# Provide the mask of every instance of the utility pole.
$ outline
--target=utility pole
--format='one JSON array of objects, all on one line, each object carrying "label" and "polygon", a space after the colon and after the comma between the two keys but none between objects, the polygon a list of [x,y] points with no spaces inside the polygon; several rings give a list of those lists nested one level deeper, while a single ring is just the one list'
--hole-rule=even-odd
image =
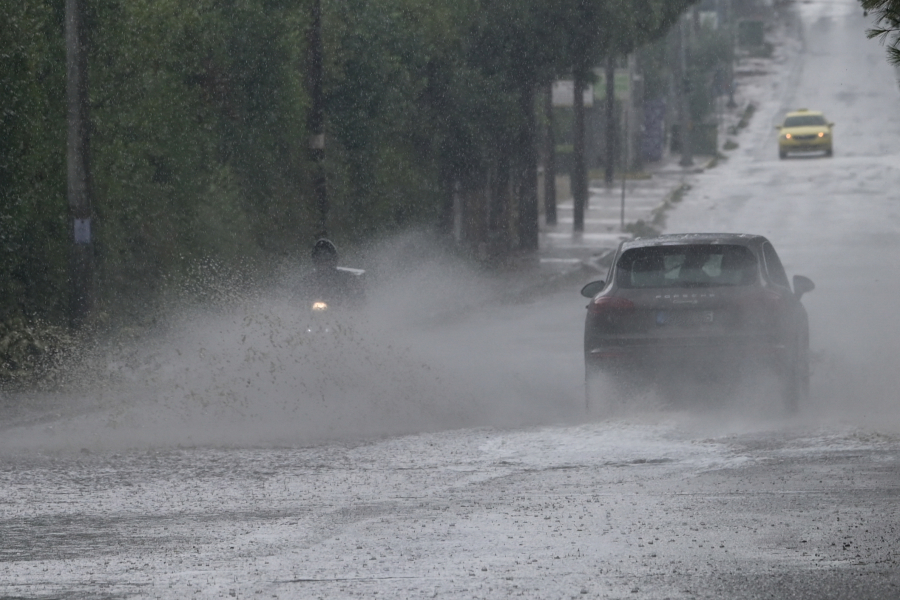
[{"label": "utility pole", "polygon": [[545,89],[544,98],[545,123],[544,180],[544,193],[545,217],[547,225],[557,225],[556,181],[555,138],[552,93],[553,86],[552,79]]},{"label": "utility pole", "polygon": [[308,87],[311,99],[311,106],[308,116],[307,123],[309,136],[308,140],[309,158],[312,165],[315,202],[319,218],[317,236],[327,236],[327,223],[329,208],[325,167],[325,121],[322,82],[323,76],[323,66],[322,19],[321,0],[312,0],[312,11],[308,47]]},{"label": "utility pole", "polygon": [[681,154],[679,165],[685,167],[693,165],[691,137],[691,129],[692,125],[690,115],[688,92],[689,91],[686,50],[686,29],[685,24],[687,13],[679,18],[679,28],[677,33],[678,51],[678,72],[679,80],[678,84],[680,123],[679,127]]},{"label": "utility pole", "polygon": [[628,106],[629,102],[623,102],[624,116],[624,137],[626,143],[622,144],[621,163],[622,161],[621,172],[621,191],[620,214],[620,231],[625,231],[625,212],[626,190],[626,176],[628,169],[628,162],[629,154],[628,149],[629,125],[630,111]]},{"label": "utility pole", "polygon": [[73,326],[77,327],[83,323],[93,306],[93,250],[91,232],[91,201],[92,191],[89,154],[90,123],[88,105],[87,57],[87,40],[85,26],[84,0],[66,0],[65,7],[67,126],[67,190],[73,246],[71,256],[70,277],[72,288],[70,320]]}]

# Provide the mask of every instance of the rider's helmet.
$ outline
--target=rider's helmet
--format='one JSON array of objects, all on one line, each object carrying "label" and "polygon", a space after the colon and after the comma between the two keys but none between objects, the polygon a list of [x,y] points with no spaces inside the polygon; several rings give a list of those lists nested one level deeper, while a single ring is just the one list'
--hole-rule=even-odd
[{"label": "rider's helmet", "polygon": [[337,250],[334,244],[326,238],[320,238],[314,243],[312,250],[312,258],[316,267],[334,267],[337,263]]}]

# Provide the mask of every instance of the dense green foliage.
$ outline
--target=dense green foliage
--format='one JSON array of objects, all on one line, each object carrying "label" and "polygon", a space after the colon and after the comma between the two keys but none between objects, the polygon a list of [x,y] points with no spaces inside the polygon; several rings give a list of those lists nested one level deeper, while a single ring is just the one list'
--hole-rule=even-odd
[{"label": "dense green foliage", "polygon": [[5,320],[10,314],[27,310],[37,310],[52,318],[61,318],[66,308],[65,286],[68,248],[65,185],[65,79],[61,3],[19,2],[3,0],[4,25],[0,29],[0,180],[0,320]]},{"label": "dense green foliage", "polygon": [[[289,2],[282,0],[88,0],[88,55],[96,281],[100,310],[142,310],[163,288],[208,259],[249,268],[305,252],[316,231],[306,127],[309,99],[305,77],[311,1]],[[329,228],[338,243],[366,239],[416,224],[436,225],[447,233],[455,194],[466,207],[465,237],[473,246],[486,242],[501,253],[529,246],[536,231],[536,91],[557,76],[573,72],[607,53],[628,53],[637,44],[661,35],[691,0],[569,0],[557,4],[536,0],[322,0],[325,67],[326,163],[330,201]],[[66,198],[64,0],[0,1],[6,21],[0,35],[0,321],[20,316],[63,323],[70,293],[67,277],[71,236]]]}]

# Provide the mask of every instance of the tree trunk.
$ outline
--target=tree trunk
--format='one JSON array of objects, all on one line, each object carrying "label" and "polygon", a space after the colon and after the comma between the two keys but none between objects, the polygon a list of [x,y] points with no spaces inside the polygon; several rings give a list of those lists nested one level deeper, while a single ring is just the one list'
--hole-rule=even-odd
[{"label": "tree trunk", "polygon": [[309,156],[313,175],[313,185],[316,206],[319,218],[317,236],[326,236],[329,207],[327,191],[327,181],[325,171],[325,120],[322,82],[323,76],[323,48],[321,30],[321,0],[313,0],[308,46],[307,63],[307,74],[311,105],[307,118]]},{"label": "tree trunk", "polygon": [[538,190],[537,169],[538,165],[537,146],[537,122],[535,112],[535,100],[534,87],[530,85],[523,85],[520,90],[519,102],[522,121],[519,137],[517,185],[518,199],[518,246],[522,251],[536,251],[538,247],[539,233],[538,216]]},{"label": "tree trunk", "polygon": [[570,186],[573,197],[574,209],[573,231],[581,233],[584,229],[584,214],[588,196],[588,185],[585,161],[585,118],[583,97],[586,86],[586,77],[584,71],[579,69],[574,75],[574,87],[573,110],[574,114],[573,135],[573,157],[570,178]]},{"label": "tree trunk", "polygon": [[615,119],[615,63],[614,56],[610,55],[606,57],[605,70],[605,118],[606,158],[604,166],[604,180],[607,187],[613,184],[615,165],[617,154],[617,125]]},{"label": "tree trunk", "polygon": [[495,176],[492,181],[489,192],[488,221],[488,237],[487,241],[492,258],[496,258],[498,254],[507,254],[510,244],[509,238],[510,228],[510,158],[508,149],[511,144],[503,144],[503,148],[498,151],[497,156]]},{"label": "tree trunk", "polygon": [[90,312],[93,302],[93,248],[91,236],[92,194],[89,153],[90,131],[87,66],[87,43],[84,7],[81,0],[66,0],[65,9],[66,64],[67,74],[66,90],[67,96],[67,192],[72,229],[71,283],[72,287],[71,321],[73,326],[79,326]]},{"label": "tree trunk", "polygon": [[545,126],[544,149],[544,199],[545,217],[547,225],[557,225],[556,188],[555,133],[552,99],[552,80],[546,87],[544,97]]},{"label": "tree trunk", "polygon": [[440,187],[442,191],[442,196],[438,218],[438,231],[444,235],[457,237],[458,235],[456,224],[456,214],[459,180],[455,177],[452,169],[447,160],[442,158],[440,165]]},{"label": "tree trunk", "polygon": [[678,164],[685,167],[693,165],[691,130],[692,126],[688,95],[688,81],[686,47],[686,27],[685,22],[686,18],[684,14],[679,20],[679,25],[676,37],[678,46],[677,55],[679,80],[677,85],[679,104],[679,131],[681,151],[681,158]]}]

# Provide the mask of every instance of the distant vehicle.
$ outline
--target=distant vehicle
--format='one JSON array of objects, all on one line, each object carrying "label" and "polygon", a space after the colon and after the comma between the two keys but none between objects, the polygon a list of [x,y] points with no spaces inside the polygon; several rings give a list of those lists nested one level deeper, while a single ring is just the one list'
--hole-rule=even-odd
[{"label": "distant vehicle", "polygon": [[588,283],[580,293],[589,298],[584,333],[584,350],[587,402],[589,406],[613,388],[651,382],[662,386],[689,381],[738,378],[761,369],[774,373],[787,410],[792,413],[809,393],[809,335],[807,314],[799,299],[815,287],[811,279],[795,274],[792,288],[774,246],[763,236],[740,234],[676,234],[624,242],[619,246],[607,280]]},{"label": "distant vehicle", "polygon": [[338,254],[336,246],[326,238],[319,238],[313,246],[311,256],[314,268],[302,277],[298,286],[298,294],[310,308],[310,317],[306,333],[317,334],[331,334],[349,323],[353,313],[362,307],[365,299],[364,270],[337,266]]},{"label": "distant vehicle", "polygon": [[787,157],[789,152],[804,152],[823,151],[826,156],[833,156],[833,139],[832,131],[834,123],[827,121],[823,113],[806,109],[798,109],[797,111],[788,113],[782,125],[775,127],[780,133],[778,138],[779,150],[779,158],[783,159]]}]

